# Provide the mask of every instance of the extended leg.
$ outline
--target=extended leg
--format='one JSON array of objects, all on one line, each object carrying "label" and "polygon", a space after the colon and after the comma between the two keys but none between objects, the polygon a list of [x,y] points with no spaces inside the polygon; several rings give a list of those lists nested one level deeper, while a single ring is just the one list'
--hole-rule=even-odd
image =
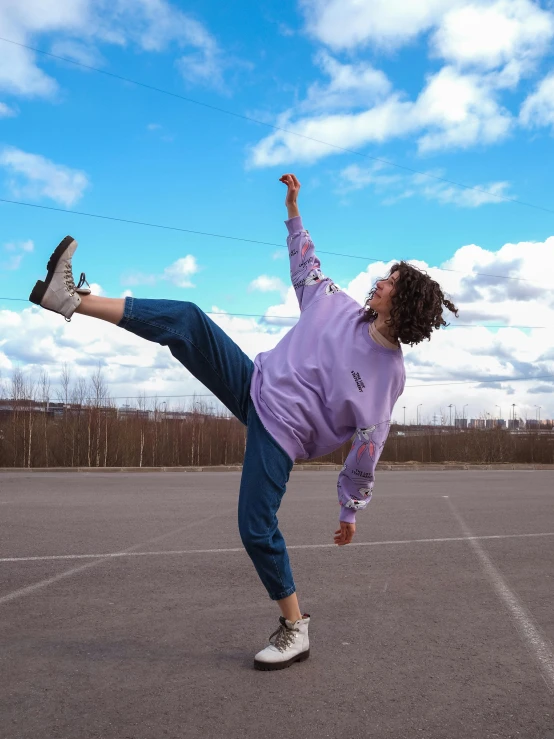
[{"label": "extended leg", "polygon": [[197,306],[191,302],[165,300],[113,299],[90,295],[90,290],[82,285],[87,282],[83,272],[76,286],[72,270],[72,259],[77,247],[77,241],[68,235],[59,244],[49,258],[45,279],[37,281],[30,295],[30,301],[44,308],[62,315],[70,321],[75,312],[104,320],[124,328],[138,336],[168,347],[173,355],[202,383],[246,426],[253,363],[234,341]]},{"label": "extended leg", "polygon": [[125,300],[109,298],[91,295],[81,296],[81,301],[75,312],[84,315],[104,320],[116,325],[120,323],[123,317]]}]

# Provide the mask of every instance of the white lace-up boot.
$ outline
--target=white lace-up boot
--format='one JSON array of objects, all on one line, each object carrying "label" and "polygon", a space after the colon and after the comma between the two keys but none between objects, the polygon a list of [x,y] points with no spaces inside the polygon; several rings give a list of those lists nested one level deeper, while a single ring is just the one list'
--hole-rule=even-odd
[{"label": "white lace-up boot", "polygon": [[296,662],[305,661],[309,656],[309,643],[308,628],[310,620],[309,614],[304,614],[302,618],[293,623],[287,620],[282,615],[279,619],[280,626],[269,638],[270,644],[264,649],[255,655],[254,665],[256,669],[266,671],[284,669]]},{"label": "white lace-up boot", "polygon": [[56,248],[50,258],[47,265],[47,275],[44,281],[37,281],[29,299],[32,302],[54,312],[59,313],[69,320],[81,302],[81,295],[90,294],[90,289],[82,286],[87,283],[85,273],[81,273],[79,284],[75,286],[72,270],[72,257],[78,245],[71,236],[67,236]]}]

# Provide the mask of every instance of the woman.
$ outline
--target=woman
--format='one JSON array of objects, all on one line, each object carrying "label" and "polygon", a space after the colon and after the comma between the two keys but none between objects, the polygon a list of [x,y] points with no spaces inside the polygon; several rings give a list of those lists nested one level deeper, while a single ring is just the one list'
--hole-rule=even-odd
[{"label": "woman", "polygon": [[339,523],[333,542],[340,547],[352,542],[355,531],[356,510],[364,509],[371,499],[376,465],[388,434],[392,410],[404,387],[405,375],[401,344],[417,344],[445,323],[442,317],[443,306],[457,312],[432,279],[404,262],[394,265],[386,279],[377,282],[363,308],[322,273],[309,233],[304,230],[296,202],[301,185],[292,173],[279,178],[287,187],[288,237],[291,277],[301,311],[300,319],[273,350],[259,354],[253,363],[213,321],[192,303],[166,300],[112,299],[91,295],[83,273],[77,287],[73,281],[71,261],[78,243],[67,236],[50,256],[46,280],[37,282],[29,300],[70,320],[74,312],[108,321],[149,340],[168,346],[172,354],[247,427],[247,440],[239,496],[239,531],[244,545],[271,599],[277,601],[281,612],[278,629],[270,636],[269,645],[255,656],[255,668],[265,670],[282,669],[309,657],[309,614],[301,613],[285,543],[276,516],[295,460],[317,458],[335,450],[355,435],[353,445],[338,479]]}]

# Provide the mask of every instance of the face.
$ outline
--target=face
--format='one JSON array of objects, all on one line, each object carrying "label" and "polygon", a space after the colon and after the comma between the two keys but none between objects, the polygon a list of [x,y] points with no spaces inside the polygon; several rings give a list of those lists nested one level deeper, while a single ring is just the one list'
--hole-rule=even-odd
[{"label": "face", "polygon": [[394,294],[395,284],[399,277],[399,272],[397,271],[391,274],[388,278],[377,282],[375,293],[369,304],[372,309],[378,314],[389,315],[392,305],[392,297]]}]

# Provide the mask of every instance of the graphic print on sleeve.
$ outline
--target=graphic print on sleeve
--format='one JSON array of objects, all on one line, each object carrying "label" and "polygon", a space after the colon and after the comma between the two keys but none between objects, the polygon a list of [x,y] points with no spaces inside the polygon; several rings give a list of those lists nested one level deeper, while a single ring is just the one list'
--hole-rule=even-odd
[{"label": "graphic print on sleeve", "polygon": [[[319,260],[315,253],[315,248],[308,231],[300,227],[289,235],[287,242],[289,248],[290,268],[291,281],[296,293],[300,308],[303,312],[315,299],[325,295],[332,295],[341,289],[322,273]],[[324,284],[326,286],[324,292],[319,286]],[[298,218],[299,227],[302,223]]]},{"label": "graphic print on sleeve", "polygon": [[373,492],[375,468],[389,433],[390,421],[386,421],[366,427],[357,428],[350,452],[338,478],[337,487],[339,502],[342,507],[340,520],[355,523],[355,511],[365,509],[371,500]]}]

